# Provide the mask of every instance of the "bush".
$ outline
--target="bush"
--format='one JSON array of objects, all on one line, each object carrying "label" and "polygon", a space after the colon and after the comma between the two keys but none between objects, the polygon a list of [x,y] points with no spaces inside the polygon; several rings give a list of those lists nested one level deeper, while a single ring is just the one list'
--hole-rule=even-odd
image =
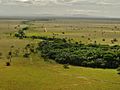
[{"label": "bush", "polygon": [[62,34],[65,34],[65,32],[62,32]]},{"label": "bush", "polygon": [[63,65],[64,69],[69,69],[69,67],[70,69],[69,64],[65,64]]},{"label": "bush", "polygon": [[119,41],[115,38],[112,40],[115,42]]},{"label": "bush", "polygon": [[25,27],[21,29],[24,30],[22,31],[27,30],[29,29],[29,27]]},{"label": "bush", "polygon": [[118,74],[120,74],[120,67],[117,68]]},{"label": "bush", "polygon": [[10,62],[6,62],[6,66],[11,66]]},{"label": "bush", "polygon": [[102,39],[102,41],[105,41],[105,39]]},{"label": "bush", "polygon": [[23,57],[28,58],[30,57],[30,53],[25,53],[23,56]]}]

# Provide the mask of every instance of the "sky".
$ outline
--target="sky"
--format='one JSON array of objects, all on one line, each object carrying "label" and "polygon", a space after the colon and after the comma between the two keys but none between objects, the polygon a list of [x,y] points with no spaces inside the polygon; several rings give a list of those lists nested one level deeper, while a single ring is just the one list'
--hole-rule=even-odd
[{"label": "sky", "polygon": [[116,18],[120,18],[120,0],[0,0],[0,16],[40,16],[44,15],[57,16],[84,16],[101,17],[106,17],[111,18],[109,17]]}]

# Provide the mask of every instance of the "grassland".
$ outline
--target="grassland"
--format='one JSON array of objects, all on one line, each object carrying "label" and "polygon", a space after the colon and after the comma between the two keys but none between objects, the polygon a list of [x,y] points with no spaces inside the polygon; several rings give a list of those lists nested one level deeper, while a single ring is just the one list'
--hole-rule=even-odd
[{"label": "grassland", "polygon": [[[56,33],[56,37],[62,38],[64,37],[73,39],[73,42],[77,42],[81,41],[86,44],[90,43],[94,43],[94,41],[97,41],[97,43],[114,45],[120,45],[120,23],[118,22],[99,22],[83,21],[76,20],[74,21],[57,20],[55,21],[34,21],[28,22],[25,24],[22,23],[22,21],[0,21],[0,50],[3,54],[1,59],[0,60],[0,90],[119,90],[120,88],[120,77],[115,69],[99,69],[87,68],[72,66],[70,66],[70,69],[64,69],[63,66],[58,64],[54,62],[44,62],[43,58],[42,58],[37,55],[32,55],[33,60],[32,62],[28,59],[26,59],[22,57],[14,57],[12,60],[12,65],[9,67],[5,66],[6,60],[7,62],[6,56],[9,50],[11,45],[14,45],[16,49],[17,48],[24,48],[25,45],[31,42],[38,42],[41,40],[22,39],[18,39],[10,35],[11,32],[13,36],[13,33],[17,31],[17,29],[13,28],[19,24],[21,25],[21,27],[25,25],[29,26],[29,30],[25,33],[29,36],[35,35],[38,36],[45,36],[52,37],[54,32],[55,35]],[[118,41],[113,44],[111,42],[112,38],[117,38]],[[46,27],[47,32],[43,32]],[[104,37],[105,41],[101,41]],[[63,35],[62,32],[66,32]],[[87,39],[90,38],[90,40]],[[104,34],[101,33],[103,32]]]},{"label": "grassland", "polygon": [[[62,21],[53,21],[49,22],[51,21],[45,22],[46,21],[39,22],[41,21],[35,21],[30,24],[31,31],[27,34],[31,36],[31,35],[35,35],[50,36],[50,38],[53,34],[54,32],[56,35],[56,37],[63,38],[63,37],[66,38],[71,38],[75,40],[73,41],[79,41],[77,42],[82,41],[84,43],[88,44],[89,43],[94,43],[94,41],[97,41],[97,43],[104,44],[108,44],[115,45],[115,44],[119,45],[120,43],[119,37],[120,31],[120,26],[119,22],[115,22],[109,21],[108,23],[106,22],[95,22],[95,21],[91,23],[90,21],[83,21],[85,20],[81,21],[77,20],[78,21],[64,21],[60,20]],[[112,39],[116,38],[118,39],[118,42],[112,44],[111,41]],[[46,27],[47,32],[44,32],[44,30]],[[62,34],[62,32],[65,32],[65,34]],[[105,39],[105,41],[102,40]],[[91,39],[88,39],[89,38]]]}]

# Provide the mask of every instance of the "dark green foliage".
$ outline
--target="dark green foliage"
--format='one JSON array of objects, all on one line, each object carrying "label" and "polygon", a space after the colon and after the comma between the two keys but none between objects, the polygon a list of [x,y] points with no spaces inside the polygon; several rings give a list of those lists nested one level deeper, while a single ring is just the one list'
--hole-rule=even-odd
[{"label": "dark green foliage", "polygon": [[23,56],[23,57],[28,58],[30,57],[30,53],[25,53]]},{"label": "dark green foliage", "polygon": [[29,29],[29,27],[25,27],[21,29],[20,28],[16,34],[15,32],[15,37],[18,37],[20,39],[26,38],[25,33],[25,31]]},{"label": "dark green foliage", "polygon": [[120,74],[120,67],[117,68],[118,74]]},{"label": "dark green foliage", "polygon": [[34,45],[30,44],[27,44],[25,47],[25,52],[23,56],[23,57],[28,58],[30,57],[31,53],[35,53]]},{"label": "dark green foliage", "polygon": [[[58,38],[54,38],[43,36],[26,36],[26,38],[39,39],[52,41],[55,40],[55,41],[60,40],[61,41],[61,39]],[[62,39],[63,41],[67,41],[64,39]]]},{"label": "dark green foliage", "polygon": [[[42,57],[46,58],[47,57],[48,59],[52,59],[61,64],[69,64],[73,65],[89,67],[98,68],[117,68],[119,66],[120,62],[120,46],[114,45],[116,46],[102,45],[98,45],[96,41],[94,41],[94,44],[90,44],[86,45],[82,44],[82,42],[78,42],[74,43],[71,42],[71,39],[68,39],[68,43],[67,41],[64,37],[63,39],[57,38],[51,38],[40,36],[26,36],[26,38],[41,39],[46,41],[43,41],[38,45],[37,50],[38,51],[40,52]],[[29,45],[28,45],[25,47],[29,48],[29,52],[33,53],[36,49],[33,47]],[[29,57],[29,54],[25,53],[24,56],[25,57]],[[114,42],[117,40],[111,40]],[[24,37],[25,39],[25,36]]]},{"label": "dark green foliage", "polygon": [[85,45],[80,43],[80,45],[77,41],[77,43],[66,42],[62,39],[56,39],[48,41],[44,41],[40,43],[39,42],[39,47],[36,49],[41,52],[41,56],[44,57],[48,57],[46,58],[52,59],[61,64],[69,64],[73,65],[89,67],[98,68],[117,68],[119,66],[120,62],[120,46],[115,46],[103,45],[99,45],[95,43],[93,44]]},{"label": "dark green foliage", "polygon": [[65,64],[62,66],[66,69],[69,69],[69,64]]},{"label": "dark green foliage", "polygon": [[11,65],[10,62],[6,62],[6,66],[10,66]]},{"label": "dark green foliage", "polygon": [[36,53],[36,46],[35,48],[34,44],[30,43],[32,44],[28,44],[25,46],[25,50],[31,52],[32,53]]},{"label": "dark green foliage", "polygon": [[15,37],[19,37],[17,38],[22,39],[25,37],[25,33],[24,30],[19,30],[15,35]]},{"label": "dark green foliage", "polygon": [[25,27],[21,29],[24,31],[30,29],[28,28],[30,27]]}]

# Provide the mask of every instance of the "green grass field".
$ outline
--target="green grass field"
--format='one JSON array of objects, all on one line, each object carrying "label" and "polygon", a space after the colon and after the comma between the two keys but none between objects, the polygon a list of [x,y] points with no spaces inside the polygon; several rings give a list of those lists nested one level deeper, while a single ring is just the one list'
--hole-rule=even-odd
[{"label": "green grass field", "polygon": [[[45,62],[42,58],[37,55],[32,55],[33,60],[26,59],[22,57],[14,57],[12,60],[12,65],[8,67],[5,65],[7,60],[8,61],[6,57],[11,45],[14,45],[16,49],[17,48],[24,48],[25,45],[31,42],[35,43],[40,41],[41,40],[22,39],[18,39],[14,37],[9,35],[10,33],[15,34],[13,33],[17,31],[17,29],[13,28],[18,25],[18,24],[23,25],[22,21],[0,21],[0,52],[3,54],[1,59],[0,60],[0,90],[119,90],[120,88],[120,75],[118,75],[116,69],[98,69],[79,67],[74,66],[70,66],[70,69],[64,69],[63,66],[52,61],[50,62]],[[116,45],[120,45],[120,23],[116,22],[110,23],[112,22],[101,22],[79,21],[71,21],[57,20],[55,21],[32,21],[26,24],[29,28],[29,30],[25,33],[29,36],[35,35],[38,36],[45,36],[52,37],[54,32],[56,35],[57,33],[56,37],[62,38],[64,37],[73,39],[73,42],[77,42],[81,41],[86,44],[90,43],[94,43],[94,41],[97,41],[97,43],[104,44]],[[112,38],[116,38],[118,41],[113,44],[111,42]],[[44,31],[45,27],[47,31],[45,33]],[[101,41],[104,37],[105,41]],[[62,32],[66,32],[63,35]],[[87,39],[90,38],[90,40]],[[104,34],[101,33],[103,32]]]},{"label": "green grass field", "polygon": [[[56,35],[56,37],[63,38],[63,37],[66,38],[71,38],[78,42],[81,41],[84,43],[88,44],[89,43],[94,43],[92,42],[97,41],[98,45],[99,43],[101,44],[105,44],[116,45],[114,44],[120,45],[120,23],[118,22],[115,23],[114,21],[113,24],[111,20],[111,24],[109,20],[108,24],[104,22],[105,23],[101,22],[97,22],[93,21],[95,22],[85,21],[76,21],[72,20],[74,21],[52,21],[47,22],[37,21],[31,22],[29,26],[31,31],[26,34],[30,36],[32,35],[36,35],[36,36],[40,35],[43,36],[47,36],[51,37],[53,34],[54,32]],[[118,42],[114,43],[111,43],[111,40],[115,38],[117,38]],[[44,32],[45,28],[47,32]],[[66,34],[62,34],[63,31]],[[90,40],[87,39],[90,38]],[[105,41],[102,40],[105,39]]]}]

